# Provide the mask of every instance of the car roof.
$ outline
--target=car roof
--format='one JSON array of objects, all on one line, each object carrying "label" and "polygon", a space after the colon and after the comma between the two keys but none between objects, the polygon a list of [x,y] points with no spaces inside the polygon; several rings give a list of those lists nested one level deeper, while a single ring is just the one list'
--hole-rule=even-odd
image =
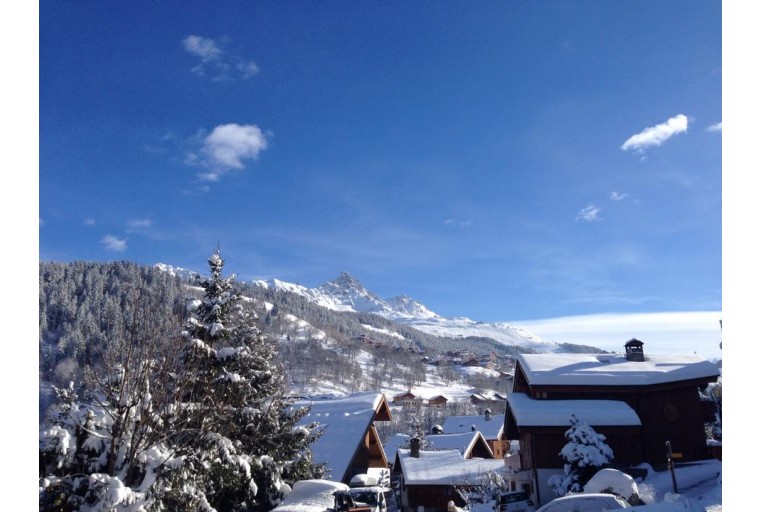
[{"label": "car roof", "polygon": [[571,501],[577,501],[585,499],[592,501],[598,500],[611,502],[612,501],[620,503],[624,508],[628,508],[631,506],[624,500],[614,495],[605,493],[584,493],[580,494],[574,494],[557,498],[543,505],[538,511],[539,512],[550,506],[548,505]]}]

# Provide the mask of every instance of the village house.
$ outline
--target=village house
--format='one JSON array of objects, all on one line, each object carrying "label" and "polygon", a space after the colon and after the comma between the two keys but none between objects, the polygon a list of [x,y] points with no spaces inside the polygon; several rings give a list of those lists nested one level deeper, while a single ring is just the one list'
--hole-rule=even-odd
[{"label": "village house", "polygon": [[410,391],[393,396],[392,402],[394,405],[407,406],[418,406],[422,404],[423,400],[422,398],[415,395]]},{"label": "village house", "polygon": [[400,507],[403,512],[438,512],[447,510],[449,501],[453,501],[459,508],[466,505],[465,491],[476,489],[485,482],[486,476],[489,472],[496,472],[504,477],[504,460],[494,459],[465,459],[457,449],[433,451],[419,449],[419,444],[412,443],[412,449],[398,449],[393,469],[399,481]]},{"label": "village house", "polygon": [[675,457],[684,462],[710,458],[704,428],[705,412],[698,390],[717,380],[720,374],[717,366],[697,355],[644,354],[643,342],[634,339],[625,344],[626,354],[518,354],[512,391],[507,396],[507,408],[504,418],[506,439],[519,441],[519,453],[508,454],[505,461],[510,469],[511,485],[531,493],[538,504],[543,503],[555,497],[547,483],[549,476],[562,473],[563,461],[558,453],[565,444],[564,433],[570,426],[570,413],[605,436],[615,456],[613,463],[619,466],[632,466],[645,462],[657,467],[667,462],[666,442],[670,443]]},{"label": "village house", "polygon": [[[464,459],[480,458],[485,459],[493,459],[494,455],[488,443],[480,431],[469,431],[467,432],[447,434],[443,433],[433,433],[425,437],[428,444],[426,449],[431,451],[450,450],[454,449],[460,452]],[[383,442],[383,446],[389,461],[395,461],[397,453],[399,449],[408,449],[410,445],[410,435],[401,433],[398,433]]]},{"label": "village house", "polygon": [[360,474],[375,474],[388,469],[389,463],[375,425],[376,421],[391,421],[390,408],[383,393],[359,393],[347,397],[318,399],[297,402],[295,406],[311,406],[310,412],[300,420],[299,425],[305,426],[313,422],[318,422],[324,434],[311,445],[314,462],[325,463],[329,473],[328,478],[348,484],[353,476]]},{"label": "village house", "polygon": [[470,402],[474,405],[481,406],[485,408],[495,407],[501,405],[503,406],[506,402],[506,396],[501,394],[495,393],[488,395],[474,393],[470,395]]},{"label": "village house", "polygon": [[445,406],[448,402],[448,399],[444,396],[442,395],[438,395],[431,398],[426,401],[426,405],[433,407],[441,407]]}]

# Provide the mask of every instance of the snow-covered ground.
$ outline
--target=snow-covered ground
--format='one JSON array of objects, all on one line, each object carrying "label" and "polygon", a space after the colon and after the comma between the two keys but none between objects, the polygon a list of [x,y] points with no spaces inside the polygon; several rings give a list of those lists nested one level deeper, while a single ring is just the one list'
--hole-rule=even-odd
[{"label": "snow-covered ground", "polygon": [[[631,510],[640,510],[644,512],[680,512],[684,511],[701,512],[722,512],[722,462],[718,460],[707,460],[675,468],[675,477],[679,493],[674,493],[671,473],[669,471],[655,472],[648,465],[649,472],[647,477],[644,481],[637,484],[640,497],[647,504],[635,507]],[[470,512],[493,512],[493,503],[485,503],[471,507]],[[744,511],[755,510],[753,505],[749,505]]]}]

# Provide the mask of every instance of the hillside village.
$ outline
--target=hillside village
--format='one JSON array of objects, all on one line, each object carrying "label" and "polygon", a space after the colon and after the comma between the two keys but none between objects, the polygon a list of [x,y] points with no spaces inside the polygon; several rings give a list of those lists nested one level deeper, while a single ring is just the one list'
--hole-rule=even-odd
[{"label": "hillside village", "polygon": [[[366,474],[393,488],[398,507],[406,512],[444,510],[450,506],[467,507],[495,492],[524,491],[537,506],[552,500],[558,494],[547,482],[564,471],[566,461],[560,456],[574,417],[604,438],[615,456],[609,464],[641,479],[667,469],[669,463],[690,464],[720,460],[720,367],[695,355],[645,352],[645,342],[633,338],[622,344],[620,353],[606,353],[589,347],[551,346],[552,351],[540,352],[543,342],[529,336],[524,344],[507,345],[484,337],[460,338],[431,335],[372,313],[341,312],[314,305],[301,295],[242,285],[240,299],[261,329],[261,340],[276,340],[276,357],[283,371],[283,402],[306,413],[293,424],[293,432],[304,431],[313,462],[324,466],[324,478],[346,484]],[[204,304],[215,280],[231,290],[232,281],[220,279],[221,259],[210,258],[220,267],[198,287],[163,269],[149,269],[128,265],[41,266],[40,359],[40,418],[42,438],[54,443],[41,452],[41,471],[52,463],[78,427],[62,417],[71,435],[59,427],[45,429],[55,403],[53,392],[77,401],[77,395],[61,393],[66,381],[90,382],[81,361],[98,361],[108,348],[89,317],[118,313],[126,318],[135,301],[97,305],[99,294],[117,296],[124,279],[149,283],[140,300],[163,305],[150,311],[168,334],[177,306],[187,299],[194,309]],[[241,350],[229,348],[214,349],[225,367],[221,378],[235,380],[254,367],[242,367],[232,375],[226,361]],[[92,405],[78,407],[95,428],[111,429],[105,416],[91,418]],[[125,496],[137,503],[148,496],[129,491]],[[149,457],[143,478],[155,473]],[[129,335],[109,325],[108,335]],[[663,449],[666,442],[673,449],[670,455]],[[45,477],[48,487],[58,480]]]},{"label": "hillside village", "polygon": [[451,499],[461,508],[469,505],[461,489],[488,485],[488,474],[495,473],[502,477],[507,489],[526,491],[535,503],[544,504],[557,496],[547,484],[551,477],[562,473],[564,462],[560,455],[572,414],[584,421],[597,432],[604,435],[615,456],[614,465],[642,478],[646,477],[644,466],[664,470],[669,462],[664,443],[669,442],[679,463],[692,463],[721,456],[705,438],[704,426],[715,419],[716,403],[698,392],[718,380],[720,373],[714,364],[692,355],[644,354],[641,340],[629,340],[626,355],[546,354],[518,355],[514,385],[504,398],[506,412],[495,416],[488,407],[479,415],[448,417],[441,426],[422,433],[426,448],[414,447],[415,436],[402,434],[383,440],[377,435],[377,424],[391,420],[393,408],[424,407],[426,403],[409,393],[397,394],[390,402],[382,393],[364,393],[339,398],[310,401],[311,411],[304,421],[318,420],[324,426],[325,434],[314,446],[314,458],[327,460],[331,478],[347,483],[358,474],[377,473],[387,470],[398,483],[400,504],[403,510],[444,510]]}]

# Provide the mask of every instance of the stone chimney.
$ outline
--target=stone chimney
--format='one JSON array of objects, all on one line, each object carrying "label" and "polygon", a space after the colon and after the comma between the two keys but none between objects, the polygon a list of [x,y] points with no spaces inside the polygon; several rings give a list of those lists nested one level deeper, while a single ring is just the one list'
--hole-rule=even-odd
[{"label": "stone chimney", "polygon": [[410,453],[411,457],[418,458],[419,458],[420,454],[420,439],[416,437],[414,437],[410,439]]},{"label": "stone chimney", "polygon": [[485,419],[486,421],[490,421],[492,417],[492,413],[490,409],[486,409],[485,412]]},{"label": "stone chimney", "polygon": [[641,362],[645,361],[643,349],[643,342],[634,338],[625,343],[626,359],[629,361],[634,361]]}]

